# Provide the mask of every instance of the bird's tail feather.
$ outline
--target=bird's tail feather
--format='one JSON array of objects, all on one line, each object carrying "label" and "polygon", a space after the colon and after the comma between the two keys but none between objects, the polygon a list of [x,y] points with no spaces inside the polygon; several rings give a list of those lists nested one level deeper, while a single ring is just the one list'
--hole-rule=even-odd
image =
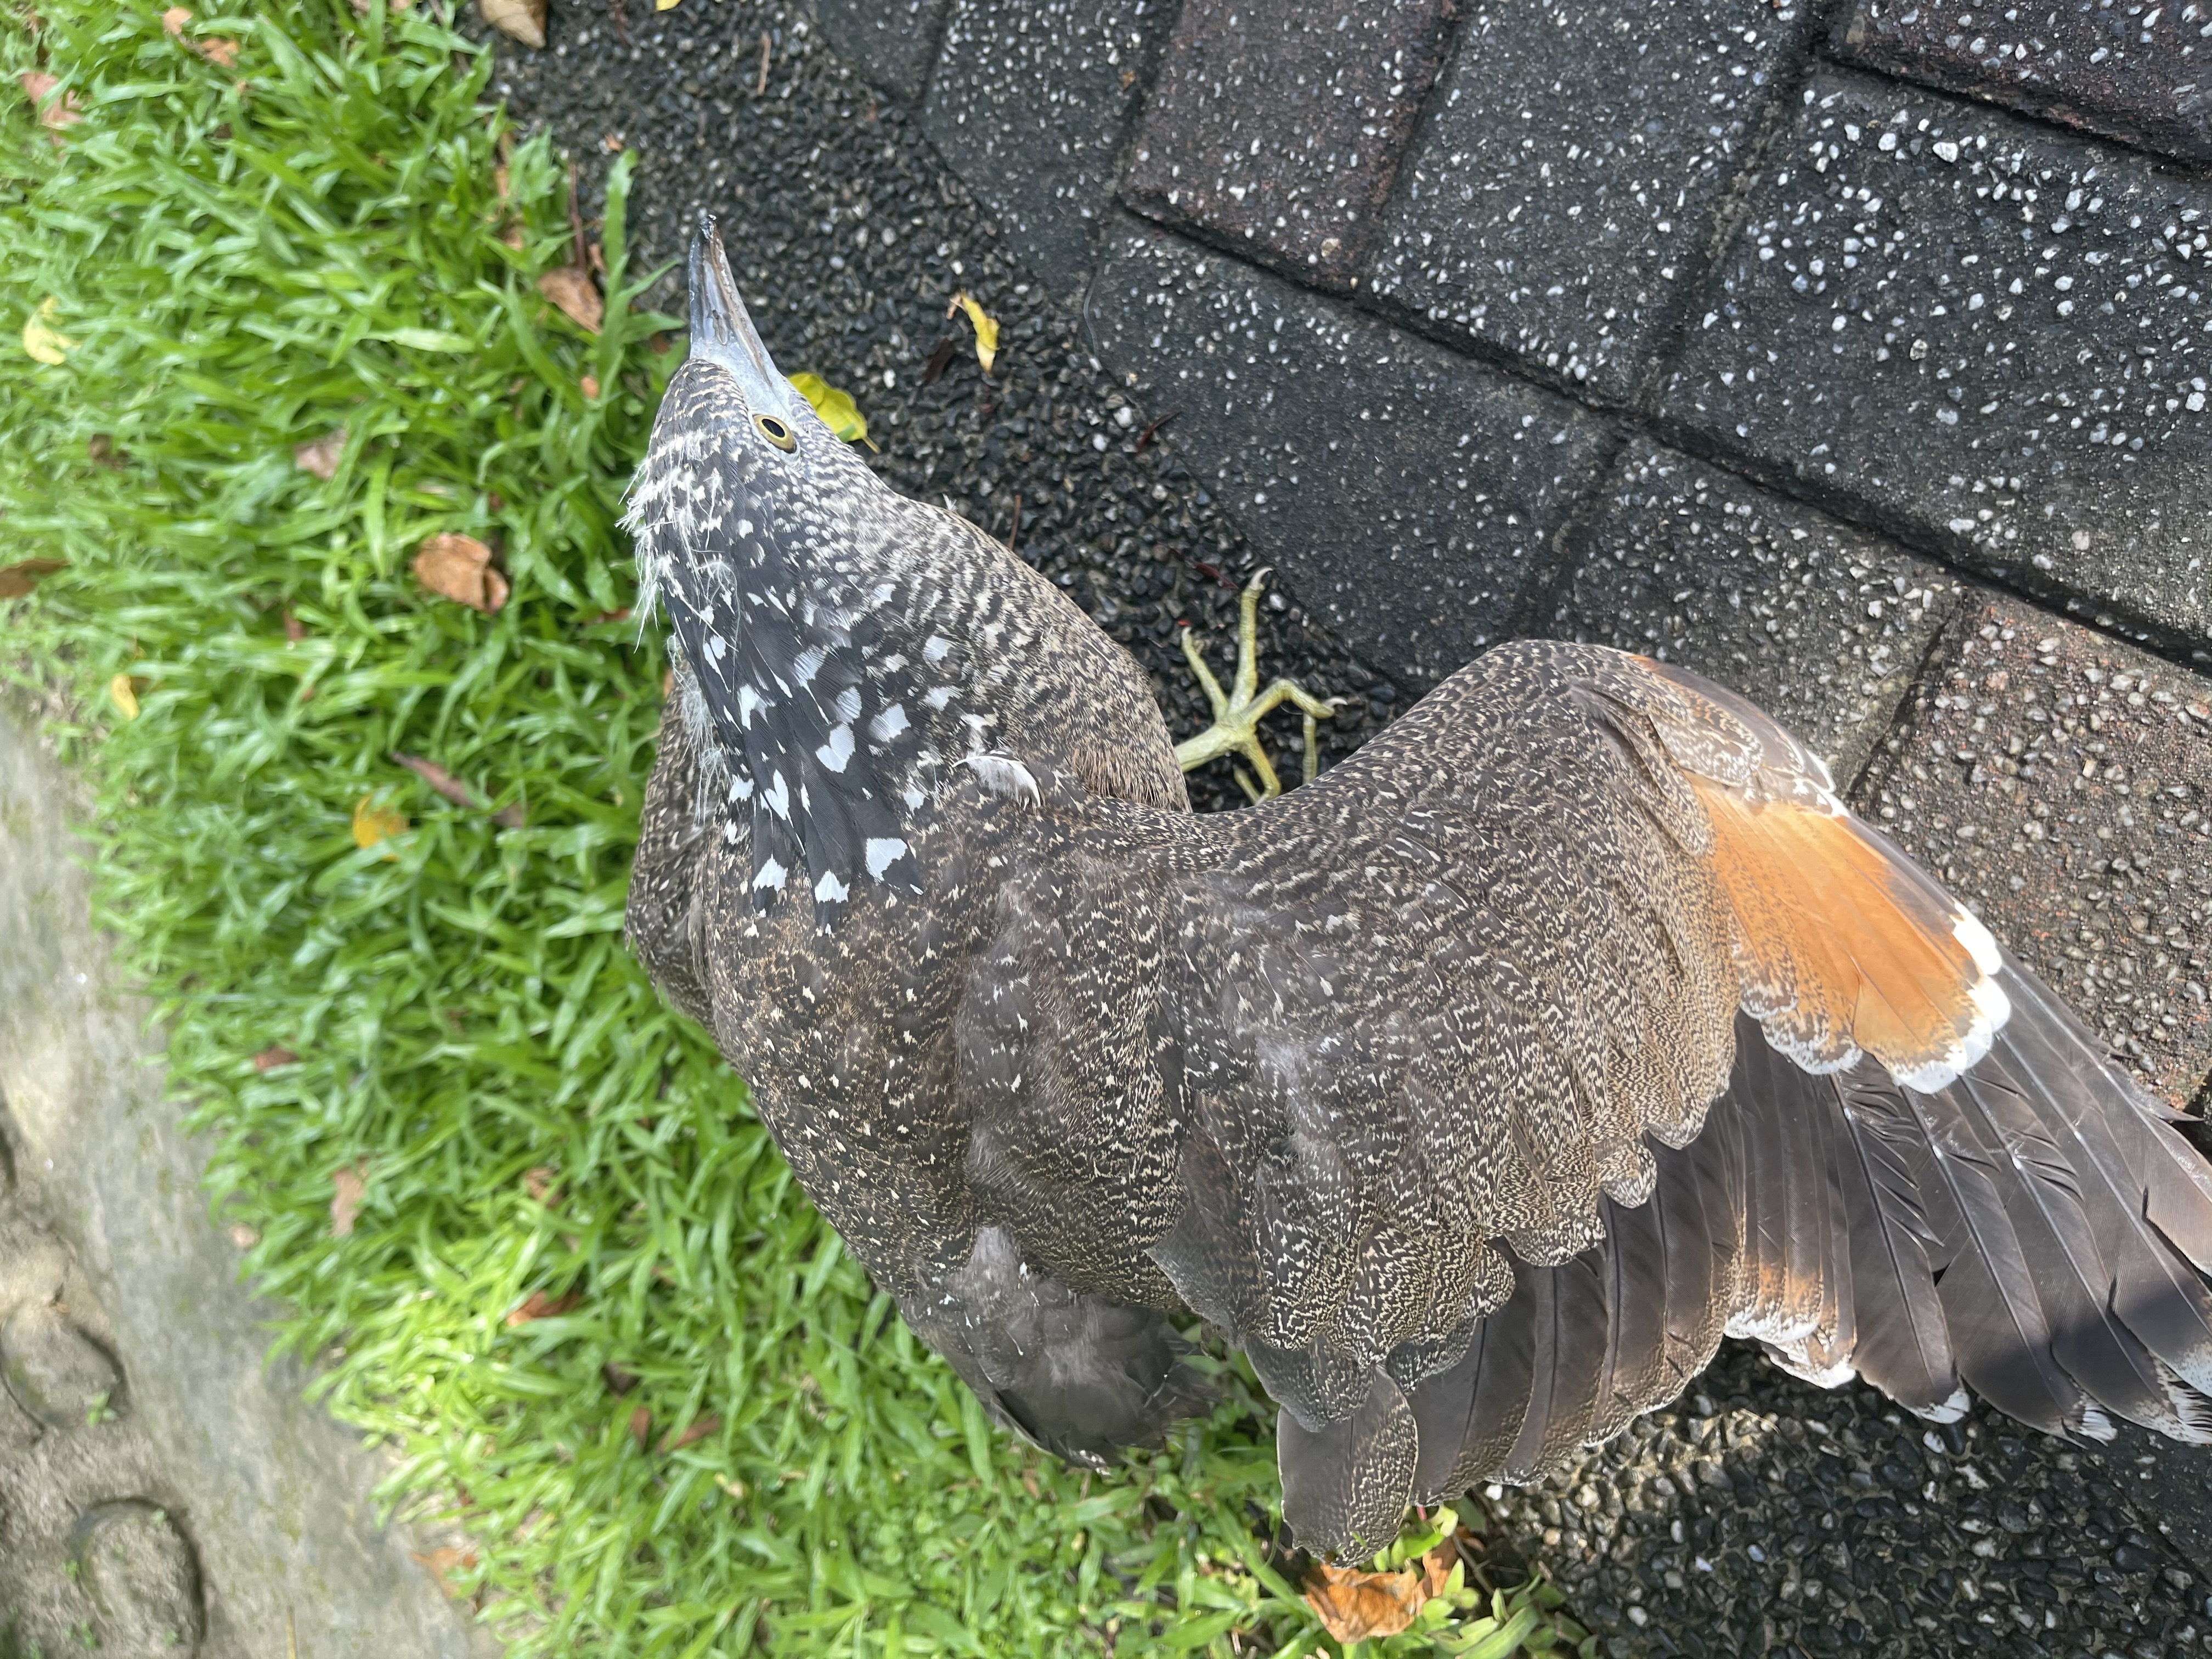
[{"label": "bird's tail feather", "polygon": [[[2014,1012],[1985,1059],[1951,1085],[1928,1095],[1901,1088],[1872,1060],[1825,1076],[1806,1073],[1765,1044],[1753,1021],[1739,1019],[1736,1070],[1698,1138],[1681,1151],[1654,1146],[1659,1172],[1651,1200],[1632,1210],[1607,1202],[1605,1243],[1558,1267],[1517,1266],[1515,1297],[1483,1324],[1464,1359],[1410,1389],[1405,1401],[1417,1437],[1403,1498],[1429,1502],[1484,1480],[1526,1480],[1678,1395],[1711,1357],[1723,1328],[1758,1340],[1791,1371],[1830,1386],[1857,1373],[1925,1419],[1955,1419],[1972,1390],[2019,1419],[2060,1435],[2107,1438],[2116,1416],[2196,1444],[2212,1437],[2212,1172],[2172,1126],[2176,1115],[2127,1078],[2058,1000],[2008,957],[2001,975]],[[1351,1449],[1309,1435],[1283,1443],[1286,1491],[1354,1491],[1367,1482],[1311,1466]],[[1329,1528],[1285,1506],[1301,1540],[1331,1548]],[[1387,1509],[1383,1495],[1366,1491],[1331,1508]]]}]

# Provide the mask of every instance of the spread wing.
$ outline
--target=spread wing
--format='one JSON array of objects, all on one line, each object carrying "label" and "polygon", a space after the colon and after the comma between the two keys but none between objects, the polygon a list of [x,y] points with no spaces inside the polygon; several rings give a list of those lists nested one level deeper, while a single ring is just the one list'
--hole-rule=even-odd
[{"label": "spread wing", "polygon": [[1972,918],[1840,805],[1819,763],[1748,705],[1683,672],[1600,649],[1530,642],[1493,650],[1316,785],[1253,811],[1198,820],[1094,802],[1076,831],[1041,835],[999,892],[997,936],[973,966],[957,1034],[977,1201],[1044,1271],[1107,1296],[1163,1272],[1188,1304],[1242,1345],[1278,1404],[1286,1513],[1302,1540],[1330,1550],[1389,1534],[1407,1502],[1488,1478],[1525,1479],[1681,1389],[1727,1331],[1760,1337],[1793,1370],[1833,1382],[1857,1369],[1923,1413],[1956,1412],[1962,1379],[2017,1416],[2057,1431],[2101,1432],[2104,1407],[2173,1433],[2197,1433],[2212,1370],[2212,1182],[2154,1108]]}]

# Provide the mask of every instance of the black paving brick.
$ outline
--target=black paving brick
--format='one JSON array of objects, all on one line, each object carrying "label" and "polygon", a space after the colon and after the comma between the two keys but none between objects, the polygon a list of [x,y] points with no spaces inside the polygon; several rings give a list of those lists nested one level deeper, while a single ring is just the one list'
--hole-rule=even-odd
[{"label": "black paving brick", "polygon": [[923,129],[951,167],[1000,220],[1001,232],[1056,295],[1078,291],[1089,271],[1100,216],[1108,204],[1127,121],[1173,15],[1167,0],[954,0],[921,117]]},{"label": "black paving brick", "polygon": [[2128,1063],[2177,1106],[2191,1101],[2212,1073],[2212,681],[2002,596],[1983,596],[1959,617],[1901,731],[1878,751],[1856,793],[1856,805],[1974,908],[1996,933],[2042,974]]},{"label": "black paving brick", "polygon": [[1181,410],[1164,435],[1243,531],[1256,556],[1281,570],[1299,599],[1369,661],[1418,688],[1435,682],[1508,633],[1553,568],[1552,538],[1595,480],[1605,442],[1601,423],[1569,402],[1141,222],[1124,218],[1112,233],[1086,313],[1099,356],[1153,417]]},{"label": "black paving brick", "polygon": [[1932,0],[1859,0],[1838,31],[1838,50],[1866,65],[2002,103],[2179,156],[2212,161],[2212,5],[2203,0],[2049,0],[2026,5],[1936,4]]},{"label": "black paving brick", "polygon": [[1371,277],[1373,290],[1415,313],[1515,353],[1536,374],[1583,386],[1602,401],[1626,402],[1656,349],[1680,292],[1697,276],[1717,204],[1745,159],[1760,109],[1799,37],[1798,8],[1758,0],[1600,0],[1570,10],[1512,3],[1485,4],[1466,18],[1454,62],[1438,85],[1427,131],[1405,170]]},{"label": "black paving brick", "polygon": [[1565,587],[1548,632],[1679,662],[1741,691],[1772,714],[1826,761],[1840,786],[1849,787],[1886,732],[1961,592],[1957,580],[1882,539],[1674,451],[1638,439],[1624,456],[1605,511],[1585,539],[1589,550]]},{"label": "black paving brick", "polygon": [[1352,286],[1379,225],[1403,152],[1449,40],[1454,0],[1416,0],[1353,9],[1316,8],[1303,0],[1189,0],[1170,40],[1137,137],[1123,195],[1130,205],[1162,220],[1227,239],[1253,257],[1285,266],[1300,279],[1340,290]]},{"label": "black paving brick", "polygon": [[2212,639],[2211,416],[2206,413],[2212,356],[2212,185],[1981,106],[1840,70],[1817,75],[1717,271],[1708,311],[1694,319],[1662,409],[1672,426],[1941,550],[1945,556],[2094,611],[2106,607],[2196,643]]},{"label": "black paving brick", "polygon": [[949,0],[813,0],[818,24],[831,47],[874,83],[910,104],[921,100],[928,79],[933,49]]}]

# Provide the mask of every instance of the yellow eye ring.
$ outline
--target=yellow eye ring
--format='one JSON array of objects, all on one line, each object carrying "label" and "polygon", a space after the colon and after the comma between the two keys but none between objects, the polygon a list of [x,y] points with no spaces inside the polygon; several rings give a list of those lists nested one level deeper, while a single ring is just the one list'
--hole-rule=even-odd
[{"label": "yellow eye ring", "polygon": [[756,414],[753,418],[756,427],[766,440],[778,448],[787,452],[795,449],[795,435],[787,422],[774,416]]}]

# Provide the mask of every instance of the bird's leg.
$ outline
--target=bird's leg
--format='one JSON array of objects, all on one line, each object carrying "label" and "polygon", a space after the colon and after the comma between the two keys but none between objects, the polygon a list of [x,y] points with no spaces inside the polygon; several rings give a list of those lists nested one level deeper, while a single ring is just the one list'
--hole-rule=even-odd
[{"label": "bird's leg", "polygon": [[1256,606],[1268,571],[1257,572],[1241,594],[1238,659],[1231,690],[1226,694],[1206,662],[1193,634],[1186,628],[1182,637],[1182,651],[1213,709],[1214,725],[1175,748],[1176,758],[1186,773],[1215,758],[1234,752],[1249,761],[1260,781],[1256,785],[1241,767],[1236,771],[1240,785],[1253,801],[1279,795],[1282,787],[1258,736],[1258,720],[1286,702],[1295,705],[1304,714],[1304,778],[1310,782],[1317,773],[1317,720],[1333,715],[1333,704],[1313,696],[1291,680],[1278,678],[1263,692],[1258,690]]}]

